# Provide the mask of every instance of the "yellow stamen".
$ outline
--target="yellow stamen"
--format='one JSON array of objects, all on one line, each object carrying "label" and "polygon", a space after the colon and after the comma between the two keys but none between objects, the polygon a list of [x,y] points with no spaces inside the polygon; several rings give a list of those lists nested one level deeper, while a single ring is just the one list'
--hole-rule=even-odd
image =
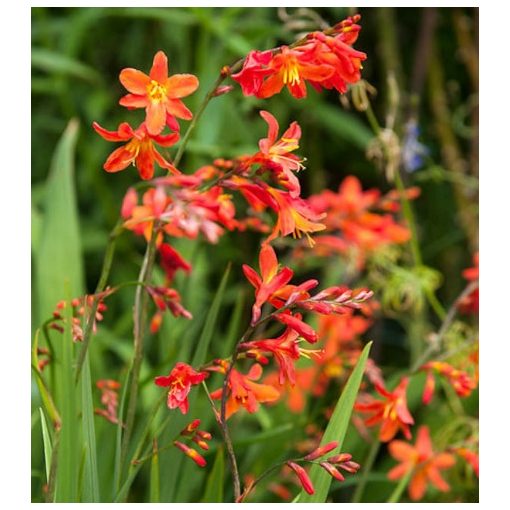
[{"label": "yellow stamen", "polygon": [[147,87],[147,91],[150,98],[152,102],[159,102],[163,101],[166,97],[167,91],[165,86],[154,80],[152,80]]}]

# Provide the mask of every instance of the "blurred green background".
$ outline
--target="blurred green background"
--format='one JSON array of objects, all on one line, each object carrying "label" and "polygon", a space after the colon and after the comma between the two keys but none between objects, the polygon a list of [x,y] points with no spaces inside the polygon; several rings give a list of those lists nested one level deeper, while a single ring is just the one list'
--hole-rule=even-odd
[{"label": "blurred green background", "polygon": [[[117,104],[124,91],[117,77],[121,68],[132,67],[148,72],[154,53],[162,48],[169,57],[170,73],[194,73],[200,80],[200,89],[184,102],[194,111],[224,65],[231,64],[252,49],[265,49],[291,42],[305,32],[323,28],[359,11],[363,30],[354,47],[368,54],[361,76],[378,91],[371,101],[382,123],[392,99],[387,77],[394,75],[399,91],[394,130],[402,137],[409,118],[417,118],[420,131],[419,141],[429,149],[420,169],[403,175],[407,184],[421,186],[423,195],[414,203],[425,264],[444,274],[438,297],[449,305],[465,285],[459,273],[471,264],[471,255],[477,248],[478,102],[477,9],[465,8],[344,8],[292,9],[231,7],[222,8],[32,8],[32,159],[33,329],[48,317],[56,303],[53,294],[37,287],[43,267],[38,256],[47,210],[48,175],[55,148],[71,118],[79,123],[75,150],[70,152],[75,161],[75,197],[78,209],[79,241],[69,252],[80,259],[83,291],[93,292],[100,272],[107,237],[118,217],[122,198],[128,187],[139,179],[133,168],[117,174],[107,174],[101,167],[114,146],[102,140],[90,127],[94,120],[110,130],[126,119],[134,124],[144,116],[141,111],[129,112]],[[307,170],[301,174],[304,197],[328,187],[334,190],[346,175],[356,174],[365,187],[392,188],[377,165],[365,156],[373,135],[364,114],[353,107],[350,93],[342,103],[335,91],[318,94],[310,88],[307,100],[297,101],[285,91],[267,100],[244,98],[237,86],[232,92],[213,100],[198,126],[180,168],[189,173],[216,158],[254,152],[267,127],[257,113],[262,108],[276,115],[282,128],[297,119],[303,131],[299,153],[307,158]],[[232,262],[231,281],[222,306],[222,318],[213,342],[213,356],[225,355],[240,326],[227,327],[234,303],[245,324],[250,295],[241,280],[241,263],[253,263],[259,238],[254,234],[225,235],[217,246],[179,241],[177,246],[195,266],[191,278],[178,277],[176,285],[195,318],[191,325],[182,319],[167,319],[157,341],[150,342],[144,371],[146,384],[142,406],[149,407],[154,395],[150,382],[155,374],[166,373],[172,361],[193,352],[193,339],[200,333],[209,303],[228,263]],[[132,290],[127,290],[112,299],[92,353],[92,379],[115,377],[130,357]],[[277,430],[262,446],[252,446],[243,453],[241,469],[249,466],[256,471],[268,462],[262,450],[269,448],[274,458],[285,449],[282,433],[289,440],[299,438],[304,423],[295,423],[282,406],[277,415],[264,412],[243,426],[241,444],[253,432]],[[128,233],[120,238],[110,280],[113,284],[136,279],[145,243]],[[203,473],[186,463],[182,473],[171,475],[161,500],[192,501]],[[33,425],[33,502],[42,500],[43,471],[40,427]],[[388,330],[375,332],[369,337],[405,351],[402,330],[390,321]],[[97,423],[103,458],[108,459],[110,423]],[[133,501],[145,499],[144,476],[135,483]],[[161,458],[162,471],[178,458],[173,454]],[[112,465],[106,459],[99,468],[106,477]],[[184,484],[191,470],[195,483]],[[33,409],[37,412],[38,396],[34,393]],[[342,494],[334,494],[335,500],[344,500]],[[383,495],[388,483],[381,483]]]}]

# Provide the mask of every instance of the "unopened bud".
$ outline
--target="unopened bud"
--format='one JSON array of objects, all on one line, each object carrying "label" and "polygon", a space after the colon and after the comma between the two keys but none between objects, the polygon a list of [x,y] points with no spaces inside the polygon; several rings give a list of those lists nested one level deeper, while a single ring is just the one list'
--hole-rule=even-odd
[{"label": "unopened bud", "polygon": [[327,462],[320,462],[319,465],[328,472],[331,476],[340,481],[344,481],[345,479],[343,475],[332,465]]},{"label": "unopened bud", "polygon": [[221,86],[217,87],[213,93],[213,97],[218,97],[218,96],[226,94],[233,90],[234,87],[231,85],[223,85],[225,86]]},{"label": "unopened bud", "polygon": [[195,419],[186,426],[180,433],[180,435],[189,436],[187,435],[192,435],[193,432],[197,429],[201,422],[201,420],[199,419]]},{"label": "unopened bud", "polygon": [[205,467],[207,463],[205,459],[195,450],[178,441],[174,441],[174,445],[179,449],[187,456],[193,460],[197,465],[201,467]]},{"label": "unopened bud", "polygon": [[323,446],[321,446],[317,448],[309,454],[303,458],[305,459],[303,460],[310,461],[311,461],[323,456],[333,450],[338,446],[338,442],[336,441],[332,441]]},{"label": "unopened bud", "polygon": [[326,460],[330,463],[336,464],[346,462],[351,460],[352,459],[352,455],[348,453],[341,453],[337,455],[329,458]]},{"label": "unopened bud", "polygon": [[289,460],[286,464],[296,473],[302,486],[307,493],[311,495],[315,493],[313,485],[307,473],[303,467]]},{"label": "unopened bud", "polygon": [[339,464],[339,467],[344,470],[350,473],[355,473],[360,469],[360,465],[357,463],[353,461],[349,461],[344,463]]}]

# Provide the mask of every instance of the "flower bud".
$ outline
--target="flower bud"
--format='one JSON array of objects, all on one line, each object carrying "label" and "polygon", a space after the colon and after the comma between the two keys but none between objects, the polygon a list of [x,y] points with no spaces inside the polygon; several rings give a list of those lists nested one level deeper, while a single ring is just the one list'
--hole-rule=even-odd
[{"label": "flower bud", "polygon": [[337,441],[333,441],[326,444],[327,445],[320,446],[311,452],[311,453],[304,457],[304,460],[309,461],[311,461],[323,456],[333,450],[338,446],[338,442]]},{"label": "flower bud", "polygon": [[303,488],[307,493],[311,495],[315,493],[313,485],[307,473],[303,467],[289,460],[286,464],[296,473]]}]

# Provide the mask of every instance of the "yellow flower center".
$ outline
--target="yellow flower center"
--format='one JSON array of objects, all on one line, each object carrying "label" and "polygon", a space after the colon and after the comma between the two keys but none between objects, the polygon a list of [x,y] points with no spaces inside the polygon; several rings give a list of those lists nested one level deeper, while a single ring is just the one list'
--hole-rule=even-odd
[{"label": "yellow flower center", "polygon": [[151,81],[147,87],[148,96],[152,102],[162,102],[166,97],[167,91],[165,86],[155,80],[151,80]]},{"label": "yellow flower center", "polygon": [[286,62],[283,69],[283,81],[285,85],[289,83],[292,85],[299,84],[300,82],[299,68],[297,63],[294,59],[289,62]]}]

